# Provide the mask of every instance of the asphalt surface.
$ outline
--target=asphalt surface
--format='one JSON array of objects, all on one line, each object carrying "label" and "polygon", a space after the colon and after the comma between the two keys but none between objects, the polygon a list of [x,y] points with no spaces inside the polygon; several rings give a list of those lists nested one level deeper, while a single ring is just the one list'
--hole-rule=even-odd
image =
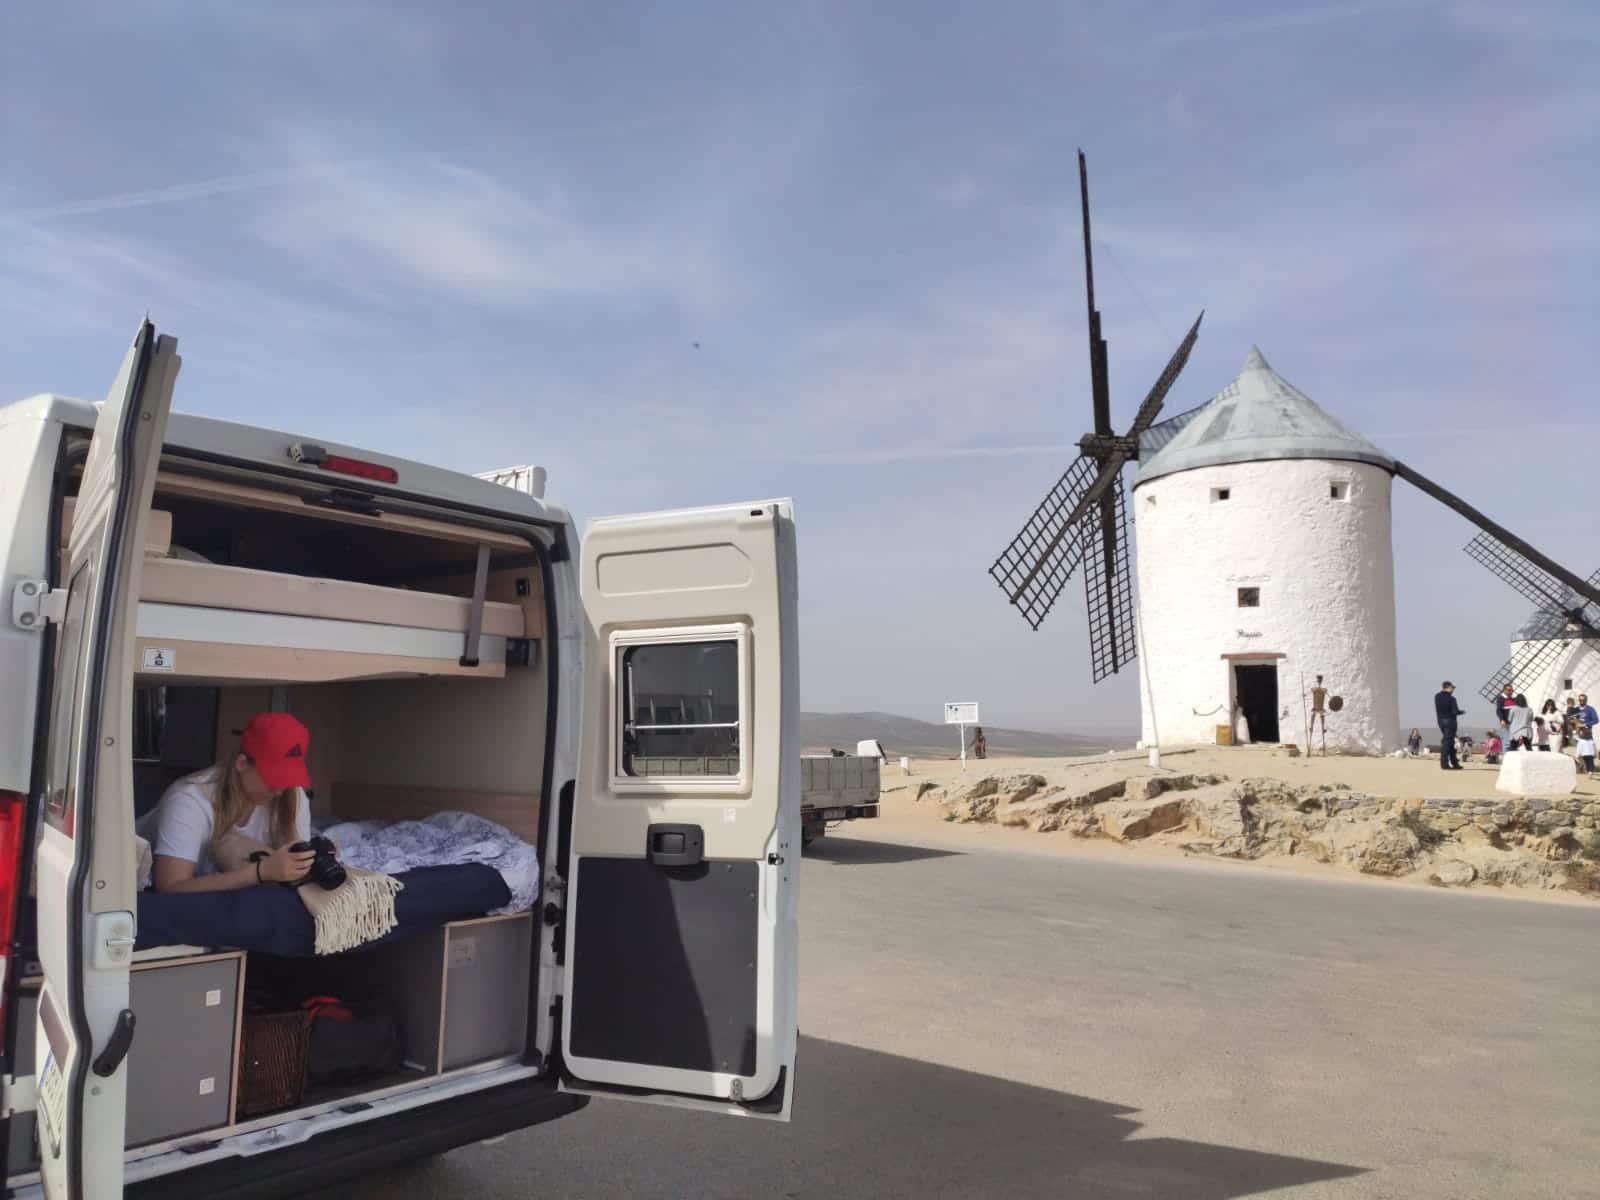
[{"label": "asphalt surface", "polygon": [[926,1197],[1221,1198],[1225,1197],[1600,1197],[1600,908],[1272,874],[1240,866],[1085,859],[972,846],[955,831],[907,846],[872,840],[866,825],[818,844],[803,866],[802,1030],[794,1122],[787,1126],[689,1114],[621,1101],[596,1102],[577,1115],[338,1190],[348,1200],[383,1197]]}]

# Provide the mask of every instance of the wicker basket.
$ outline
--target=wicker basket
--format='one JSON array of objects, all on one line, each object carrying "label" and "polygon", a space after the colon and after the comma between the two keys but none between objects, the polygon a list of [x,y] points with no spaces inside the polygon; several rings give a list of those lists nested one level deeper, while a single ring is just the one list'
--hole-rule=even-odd
[{"label": "wicker basket", "polygon": [[309,1026],[305,1013],[296,1012],[245,1014],[243,1024],[237,1114],[239,1118],[255,1117],[295,1106],[300,1102],[306,1081]]}]

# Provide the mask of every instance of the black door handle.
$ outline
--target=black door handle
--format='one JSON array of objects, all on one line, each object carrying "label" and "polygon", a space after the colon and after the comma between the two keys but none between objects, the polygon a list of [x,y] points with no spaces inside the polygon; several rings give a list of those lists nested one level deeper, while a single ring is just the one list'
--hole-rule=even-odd
[{"label": "black door handle", "polygon": [[662,823],[649,825],[647,832],[647,861],[658,866],[694,866],[702,862],[704,855],[704,835],[701,827],[693,824]]},{"label": "black door handle", "polygon": [[119,1013],[111,1036],[106,1045],[92,1063],[93,1073],[106,1079],[114,1074],[126,1056],[132,1044],[136,1021],[135,1014],[128,1008]]}]

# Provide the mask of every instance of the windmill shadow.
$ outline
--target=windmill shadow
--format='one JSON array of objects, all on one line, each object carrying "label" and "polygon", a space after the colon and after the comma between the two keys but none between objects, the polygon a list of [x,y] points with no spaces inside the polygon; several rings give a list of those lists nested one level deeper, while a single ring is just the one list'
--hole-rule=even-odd
[{"label": "windmill shadow", "polygon": [[597,1102],[566,1122],[512,1137],[499,1148],[463,1150],[423,1170],[372,1177],[340,1195],[340,1200],[372,1200],[404,1190],[417,1200],[434,1196],[521,1197],[533,1169],[568,1195],[830,1198],[835,1197],[1071,1197],[1075,1200],[1230,1200],[1364,1173],[1363,1167],[1182,1139],[1141,1136],[1135,1107],[802,1036],[793,1122],[789,1126],[722,1119],[629,1104]]}]

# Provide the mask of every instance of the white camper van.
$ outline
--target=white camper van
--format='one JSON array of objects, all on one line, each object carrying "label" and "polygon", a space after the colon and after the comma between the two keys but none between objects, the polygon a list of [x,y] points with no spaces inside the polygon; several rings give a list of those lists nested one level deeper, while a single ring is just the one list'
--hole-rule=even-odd
[{"label": "white camper van", "polygon": [[[287,1195],[575,1112],[590,1096],[787,1120],[796,1079],[797,885],[800,862],[795,533],[787,500],[592,522],[580,547],[571,519],[531,491],[331,443],[180,414],[168,417],[179,361],[175,342],[146,323],[100,407],[47,394],[0,409],[0,995],[8,1194],[100,1199]],[[283,952],[285,898],[299,892],[273,884],[230,892],[153,893],[142,886],[147,847],[135,826],[176,778],[232,755],[239,726],[257,711],[288,711],[309,729],[312,825],[353,821],[375,830],[487,819],[530,854],[538,882],[519,904],[450,890],[483,863],[425,862],[394,900],[399,925],[384,940],[338,955]],[[294,1013],[264,1011],[253,995],[262,979],[308,994],[381,1005],[394,1017],[404,1055],[383,1076],[318,1082]]]}]

